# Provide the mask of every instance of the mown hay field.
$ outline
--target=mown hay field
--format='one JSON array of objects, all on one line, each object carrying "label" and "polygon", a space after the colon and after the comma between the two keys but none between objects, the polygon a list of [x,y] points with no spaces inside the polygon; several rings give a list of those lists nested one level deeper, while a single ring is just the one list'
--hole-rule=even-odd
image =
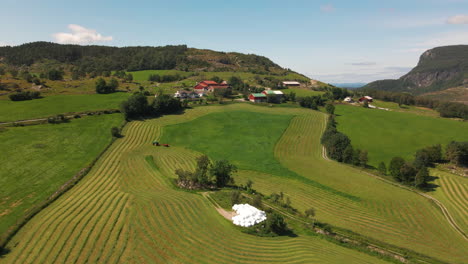
[{"label": "mown hay field", "polygon": [[[262,238],[244,234],[216,212],[211,203],[201,195],[176,189],[171,183],[176,168],[194,169],[196,156],[218,152],[211,144],[221,138],[230,141],[232,124],[220,118],[227,115],[234,120],[251,119],[254,112],[256,119],[277,120],[289,119],[289,125],[268,135],[274,142],[273,156],[277,164],[272,169],[261,166],[255,170],[251,164],[238,155],[234,151],[253,151],[249,148],[240,150],[234,148],[240,142],[232,141],[232,146],[218,145],[230,157],[235,157],[240,170],[236,179],[239,184],[250,178],[254,181],[254,188],[265,194],[282,191],[291,199],[293,206],[301,210],[311,207],[317,208],[317,219],[393,244],[411,249],[453,263],[463,263],[468,252],[464,246],[465,241],[450,227],[440,211],[424,198],[416,194],[382,182],[358,171],[322,158],[319,140],[326,121],[325,114],[305,109],[260,107],[244,104],[234,104],[226,106],[200,107],[189,109],[182,115],[165,116],[157,119],[131,122],[126,126],[123,137],[114,144],[99,161],[93,170],[74,188],[38,215],[20,231],[8,245],[12,251],[6,258],[7,263],[262,263],[380,263],[377,258],[330,243],[317,237],[300,234],[296,237]],[[187,141],[169,142],[170,148],[150,146],[153,140],[171,140],[170,129],[189,122],[195,130],[197,117],[207,126],[212,122],[226,122],[226,127],[209,128],[205,131],[209,136],[198,137],[187,130],[176,138],[187,136]],[[258,126],[252,125],[244,131],[246,138],[255,136]],[[197,150],[191,149],[189,137],[202,142]],[[267,150],[273,145],[266,141]]]},{"label": "mown hay field", "polygon": [[112,114],[75,119],[68,123],[54,125],[48,124],[23,127],[10,127],[5,131],[0,133],[0,147],[1,151],[0,160],[2,167],[0,171],[0,234],[2,234],[20,218],[29,209],[36,204],[44,200],[56,191],[59,187],[70,179],[96,157],[111,141],[110,127],[122,125],[123,119],[120,114]]},{"label": "mown hay field", "polygon": [[374,109],[345,105],[337,105],[336,110],[338,126],[338,130],[349,136],[352,142],[353,147],[368,150],[369,164],[376,167],[383,161],[388,166],[391,159],[396,156],[400,156],[408,160],[412,160],[416,151],[419,149],[436,144],[446,145],[451,141],[468,141],[468,123],[460,121],[443,118],[438,118],[398,112]]},{"label": "mown hay field", "polygon": [[129,97],[129,93],[120,93],[106,94],[92,94],[70,95],[57,95],[49,96],[39,99],[23,101],[18,101],[0,100],[0,122],[5,122],[41,118],[59,114],[63,114],[73,112],[78,112],[111,109],[118,109],[122,101]]},{"label": "mown hay field", "polygon": [[465,233],[468,234],[468,178],[446,172],[436,169],[431,169],[430,175],[437,178],[433,183],[439,186],[433,190],[435,191],[428,193],[443,203],[447,208],[456,221],[456,222]]}]

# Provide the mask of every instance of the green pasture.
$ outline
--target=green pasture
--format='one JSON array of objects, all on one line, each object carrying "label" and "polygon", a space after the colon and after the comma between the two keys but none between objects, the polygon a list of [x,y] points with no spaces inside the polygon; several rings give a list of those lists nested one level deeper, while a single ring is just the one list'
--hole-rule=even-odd
[{"label": "green pasture", "polygon": [[87,111],[111,109],[118,109],[121,102],[125,100],[131,94],[118,92],[120,93],[106,94],[92,94],[70,95],[61,95],[49,96],[39,99],[23,101],[18,101],[0,100],[0,122],[5,122],[30,119],[41,118],[47,117],[52,115]]},{"label": "green pasture", "polygon": [[369,164],[376,167],[383,160],[387,165],[393,157],[400,156],[408,160],[413,159],[414,155],[417,150],[431,145],[440,144],[445,145],[452,141],[464,141],[468,140],[468,123],[455,120],[390,111],[374,109],[345,105],[337,105],[335,112],[337,114],[338,130],[349,136],[354,147],[367,150],[369,154]]},{"label": "green pasture", "polygon": [[121,124],[124,119],[118,114],[87,117],[73,120],[68,123],[54,125],[48,124],[23,127],[12,127],[0,133],[0,146],[1,152],[0,161],[3,165],[0,171],[0,235],[13,224],[32,206],[44,200],[53,193],[63,184],[70,179],[96,157],[111,140],[110,128]]}]

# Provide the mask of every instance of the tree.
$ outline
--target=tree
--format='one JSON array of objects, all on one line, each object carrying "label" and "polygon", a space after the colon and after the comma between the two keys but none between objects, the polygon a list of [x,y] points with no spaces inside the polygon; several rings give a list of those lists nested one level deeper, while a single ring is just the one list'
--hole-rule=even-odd
[{"label": "tree", "polygon": [[359,155],[359,161],[361,166],[366,167],[368,160],[368,154],[367,150],[362,150]]},{"label": "tree", "polygon": [[335,110],[335,106],[334,105],[329,103],[329,105],[328,103],[325,107],[326,112],[329,114],[333,115]]},{"label": "tree", "polygon": [[254,192],[253,191],[252,184],[253,186],[253,181],[249,179],[248,179],[246,183],[246,191],[250,193]]},{"label": "tree", "polygon": [[315,210],[314,208],[310,208],[305,210],[305,215],[307,218],[311,217],[311,218],[315,217]]},{"label": "tree", "polygon": [[254,196],[252,200],[252,206],[257,207],[255,208],[261,209],[263,208],[262,197],[258,194],[254,195]]},{"label": "tree", "polygon": [[424,149],[420,149],[422,150],[418,150],[415,155],[414,166],[419,169],[423,167],[426,167],[431,165],[431,158],[429,152]]},{"label": "tree", "polygon": [[361,165],[360,161],[361,151],[360,149],[356,149],[353,154],[352,164],[356,166],[360,166]]},{"label": "tree", "polygon": [[344,161],[343,160],[343,155],[344,151],[350,144],[350,139],[345,135],[339,132],[338,132],[334,134],[330,136],[330,137],[324,144],[327,150],[327,155],[328,153],[329,157],[340,162]]},{"label": "tree", "polygon": [[207,155],[202,155],[196,159],[197,165],[197,167],[195,171],[195,176],[197,180],[197,182],[201,184],[202,185],[206,185],[210,183],[210,179],[209,177],[210,175],[208,173],[211,165],[211,161],[209,159]]},{"label": "tree", "polygon": [[289,95],[289,100],[293,102],[296,102],[296,93],[294,92],[290,92]]},{"label": "tree", "polygon": [[343,154],[343,162],[346,163],[350,164],[353,163],[354,150],[351,144],[350,143],[344,151]]},{"label": "tree", "polygon": [[106,81],[102,78],[99,78],[96,82],[95,87],[95,89],[97,93],[102,94],[107,92],[107,85]]},{"label": "tree", "polygon": [[241,192],[237,190],[231,193],[231,205],[239,204],[241,201]]},{"label": "tree", "polygon": [[409,183],[413,182],[417,172],[416,168],[410,163],[406,162],[401,166],[400,171],[400,176],[404,182]]},{"label": "tree", "polygon": [[286,222],[285,222],[283,217],[279,214],[275,212],[271,212],[267,217],[266,224],[265,222],[266,229],[275,234],[280,235],[284,233],[288,230]]},{"label": "tree", "polygon": [[47,74],[47,78],[50,80],[62,80],[63,78],[64,72],[62,70],[52,69],[50,70],[49,70]]},{"label": "tree", "polygon": [[400,170],[401,172],[401,167],[405,164],[405,160],[403,158],[399,157],[394,157],[390,162],[389,168],[389,172],[392,177],[394,177],[397,181],[401,181],[403,180]]},{"label": "tree", "polygon": [[129,73],[125,75],[125,81],[128,82],[132,82],[133,80],[133,75],[130,73]]},{"label": "tree", "polygon": [[378,170],[381,174],[385,175],[387,174],[387,170],[386,166],[384,162],[380,162],[378,166]]},{"label": "tree", "polygon": [[233,181],[232,174],[233,173],[237,171],[237,169],[235,165],[231,164],[226,160],[219,160],[221,161],[216,161],[213,165],[210,170],[210,172],[215,179],[216,181],[216,185],[219,187],[223,187],[225,186]]},{"label": "tree", "polygon": [[180,100],[169,95],[165,94],[159,94],[155,99],[152,105],[153,113],[157,115],[168,114],[175,113],[181,111],[183,108]]},{"label": "tree", "polygon": [[143,94],[139,93],[131,96],[125,101],[121,104],[121,109],[122,113],[124,113],[126,119],[131,119],[148,115],[149,111],[149,107],[147,99]]},{"label": "tree", "polygon": [[451,142],[447,145],[446,150],[446,157],[450,162],[455,164],[458,165],[468,166],[468,142]]},{"label": "tree", "polygon": [[427,183],[429,176],[429,172],[427,168],[428,167],[421,167],[416,175],[414,183],[416,187],[420,188],[425,186]]},{"label": "tree", "polygon": [[121,136],[120,131],[121,130],[117,127],[112,127],[111,130],[111,134],[112,136],[117,138]]},{"label": "tree", "polygon": [[222,79],[221,78],[217,76],[214,76],[210,79],[213,81],[217,83],[221,83],[222,81]]},{"label": "tree", "polygon": [[107,93],[112,93],[116,91],[119,86],[119,83],[117,79],[113,78],[109,81],[109,83],[107,87]]}]

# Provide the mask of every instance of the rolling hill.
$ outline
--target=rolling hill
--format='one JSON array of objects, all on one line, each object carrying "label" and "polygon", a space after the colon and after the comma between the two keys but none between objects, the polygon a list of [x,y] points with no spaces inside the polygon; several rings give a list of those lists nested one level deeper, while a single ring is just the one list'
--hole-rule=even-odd
[{"label": "rolling hill", "polygon": [[[458,45],[456,46],[447,46],[434,48],[423,53],[420,58],[418,65],[407,74],[396,80],[380,80],[368,84],[363,88],[399,92],[408,92],[414,95],[431,95],[436,92],[445,94],[440,99],[450,101],[459,101],[458,93],[453,91],[453,89],[459,90],[463,93],[467,93],[465,88],[468,86],[468,45]],[[450,92],[445,93],[449,88]]]},{"label": "rolling hill", "polygon": [[261,74],[286,75],[290,70],[284,69],[266,57],[256,55],[233,52],[228,53],[202,49],[189,48],[185,45],[157,47],[140,46],[136,47],[85,46],[75,45],[65,45],[47,42],[33,42],[17,46],[0,47],[0,62],[15,67],[27,67],[38,70],[44,64],[50,65],[51,62],[66,68],[75,68],[82,72],[126,70],[127,71],[152,70],[211,71],[228,71],[251,72]]}]

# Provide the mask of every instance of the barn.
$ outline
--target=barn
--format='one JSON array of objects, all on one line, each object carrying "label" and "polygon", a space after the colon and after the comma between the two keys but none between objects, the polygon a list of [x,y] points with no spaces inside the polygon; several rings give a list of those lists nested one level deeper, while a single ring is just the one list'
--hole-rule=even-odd
[{"label": "barn", "polygon": [[282,84],[282,86],[289,87],[300,86],[301,84],[299,82],[295,81],[283,81]]},{"label": "barn", "polygon": [[261,102],[266,102],[267,100],[267,96],[265,94],[261,93],[253,93],[249,95],[249,101],[256,103]]},{"label": "barn", "polygon": [[373,102],[373,98],[369,96],[363,96],[365,97],[361,97],[359,100],[360,103],[365,101],[369,102]]}]

